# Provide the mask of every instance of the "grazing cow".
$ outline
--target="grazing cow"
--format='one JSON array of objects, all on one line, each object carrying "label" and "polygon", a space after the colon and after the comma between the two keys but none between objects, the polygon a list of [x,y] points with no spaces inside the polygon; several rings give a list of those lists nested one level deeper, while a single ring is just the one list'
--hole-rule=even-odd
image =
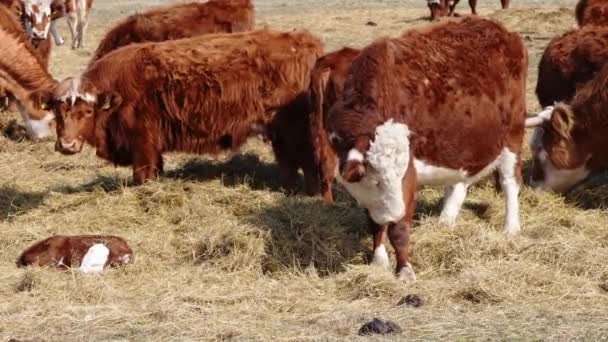
[{"label": "grazing cow", "polygon": [[239,0],[225,1],[212,0],[204,3],[191,3],[155,8],[142,13],[135,14],[126,18],[111,29],[99,44],[91,63],[117,48],[133,43],[150,42],[157,42],[190,37],[202,34],[223,32],[230,33],[253,30],[255,18],[253,5],[250,0]]},{"label": "grazing cow", "polygon": [[604,0],[579,0],[576,6],[575,10],[575,14],[578,25],[580,27],[591,24],[594,25],[608,25],[608,1]]},{"label": "grazing cow", "polygon": [[333,180],[335,167],[335,158],[331,149],[328,144],[323,122],[326,113],[333,103],[341,96],[348,69],[354,59],[358,54],[360,50],[349,48],[344,48],[319,58],[311,72],[311,82],[310,89],[279,110],[268,127],[268,136],[280,169],[281,182],[286,189],[291,190],[295,187],[298,169],[302,169],[304,174],[306,193],[313,196],[319,192],[319,179],[322,194],[326,203],[333,203],[331,184]]},{"label": "grazing cow", "polygon": [[547,108],[537,116],[526,120],[526,127],[535,127],[530,142],[530,147],[534,160],[531,185],[538,189],[549,190],[559,192],[567,191],[588,177],[591,172],[608,169],[608,156],[606,149],[608,138],[603,132],[605,125],[608,120],[608,65],[607,62],[592,80],[579,87],[575,95],[568,104],[559,103],[554,107]]},{"label": "grazing cow", "polygon": [[[450,16],[454,16],[456,15],[454,11],[456,6],[460,0],[427,0],[427,4],[431,13],[431,19],[434,20],[438,19],[439,17]],[[469,6],[473,15],[477,15],[476,8],[477,0],[468,0]],[[508,9],[510,0],[501,0],[502,9]]]},{"label": "grazing cow", "polygon": [[[387,235],[396,252],[398,274],[401,279],[414,280],[415,275],[408,261],[408,249],[416,186],[430,184],[447,186],[442,218],[449,223],[454,222],[465,198],[468,186],[495,170],[499,173],[501,185],[506,198],[505,233],[516,234],[520,229],[517,197],[521,180],[521,151],[526,113],[525,90],[528,55],[521,38],[496,22],[476,17],[465,17],[405,32],[400,38],[382,38],[365,48],[352,64],[342,97],[330,110],[326,124],[331,144],[338,155],[339,171],[338,180],[368,212],[371,228],[374,232],[374,263],[389,266],[384,244]],[[462,62],[448,65],[446,61],[457,59]],[[453,37],[468,37],[464,41]]]},{"label": "grazing cow", "polygon": [[80,235],[72,236],[56,235],[35,243],[24,251],[18,258],[16,263],[18,267],[36,266],[45,267],[53,267],[57,269],[65,269],[73,267],[77,267],[84,273],[99,273],[103,271],[105,267],[117,267],[127,265],[133,261],[133,252],[125,240],[117,236],[101,235]]},{"label": "grazing cow", "polygon": [[133,44],[111,52],[90,66],[81,77],[68,79],[58,85],[53,94],[41,91],[31,97],[38,103],[49,103],[57,117],[57,150],[65,154],[79,153],[85,142],[96,147],[98,156],[120,166],[132,165],[135,185],[154,178],[163,170],[162,152],[174,151],[215,154],[225,150],[237,150],[259,127],[268,124],[276,110],[309,86],[309,72],[322,50],[320,41],[307,32],[283,33],[267,30],[243,33],[204,35],[191,38],[154,43]]},{"label": "grazing cow", "polygon": [[5,6],[0,6],[0,40],[3,44],[0,50],[0,91],[9,97],[14,97],[18,102],[18,108],[26,124],[29,134],[36,138],[47,136],[51,134],[51,128],[54,124],[53,115],[48,108],[42,108],[30,100],[30,93],[40,88],[45,89],[55,86],[55,82],[38,57],[16,17]]},{"label": "grazing cow", "polygon": [[604,27],[592,25],[588,25],[576,30],[569,31],[553,39],[546,48],[540,61],[538,69],[538,79],[536,87],[536,94],[542,107],[550,106],[559,101],[568,102],[574,96],[576,89],[586,82],[592,79],[595,74],[608,60],[608,26]]}]

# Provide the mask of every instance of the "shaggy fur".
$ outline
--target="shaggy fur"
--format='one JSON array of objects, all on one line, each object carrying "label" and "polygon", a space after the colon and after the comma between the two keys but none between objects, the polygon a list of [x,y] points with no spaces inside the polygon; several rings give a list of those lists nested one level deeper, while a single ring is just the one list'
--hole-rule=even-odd
[{"label": "shaggy fur", "polygon": [[36,242],[25,250],[19,257],[16,263],[18,267],[37,266],[45,267],[44,266],[62,269],[79,266],[82,262],[84,257],[92,246],[99,244],[104,245],[110,251],[104,266],[116,267],[125,265],[129,263],[133,262],[133,252],[126,241],[120,237],[105,235],[79,235],[73,236],[55,235],[44,240]]},{"label": "shaggy fur", "polygon": [[[54,92],[51,103],[57,116],[57,150],[66,153],[79,153],[84,141],[96,147],[98,156],[119,165],[132,165],[136,184],[156,177],[162,170],[162,153],[170,151],[217,154],[222,151],[238,149],[254,131],[255,127],[266,125],[271,119],[275,111],[308,87],[310,70],[323,49],[319,40],[306,32],[283,33],[265,30],[246,33],[206,35],[193,38],[155,43],[134,44],[111,52],[88,68],[80,78],[65,80]],[[61,101],[69,91],[79,96],[74,103]],[[33,97],[46,102],[49,98],[48,94],[40,93]]]},{"label": "shaggy fur", "polygon": [[348,69],[360,50],[348,48],[343,49],[330,53],[318,59],[311,73],[311,84],[308,91],[304,92],[278,111],[268,128],[267,135],[272,144],[273,150],[281,171],[281,180],[284,187],[289,190],[294,189],[298,174],[298,168],[303,170],[305,181],[305,187],[307,195],[313,195],[319,193],[319,180],[321,192],[326,203],[333,203],[331,188],[336,165],[335,156],[328,142],[327,134],[324,128],[324,119],[329,108],[341,96]]},{"label": "shaggy fur", "polygon": [[[521,147],[524,135],[526,70],[528,61],[527,52],[519,36],[508,32],[499,24],[493,21],[474,17],[467,17],[460,20],[451,20],[427,27],[408,31],[397,39],[382,38],[366,47],[354,61],[348,76],[342,98],[329,113],[327,124],[332,144],[338,156],[341,177],[349,182],[358,182],[366,175],[366,162],[347,161],[347,154],[354,148],[365,154],[373,141],[376,127],[391,119],[407,125],[410,131],[410,147],[413,158],[428,165],[453,170],[461,170],[474,181],[474,175],[488,172],[488,167],[494,165],[500,173],[503,187],[509,185],[507,204],[516,206],[517,183],[521,178]],[[389,226],[389,237],[392,233],[396,241],[391,241],[397,252],[397,272],[406,267],[407,259],[410,221],[404,219]],[[514,222],[506,220],[505,229],[515,233],[519,228],[516,212]],[[403,191],[412,197],[416,189],[415,185]],[[515,156],[515,161],[500,157],[510,153]],[[462,61],[456,65],[446,62],[455,59]]]},{"label": "shaggy fur", "polygon": [[536,94],[542,107],[546,107],[560,101],[569,102],[574,95],[578,87],[590,80],[594,75],[608,60],[608,27],[589,25],[580,29],[567,32],[551,41],[545,50],[538,67],[538,79],[536,87]]},{"label": "shaggy fur", "polygon": [[212,0],[204,3],[190,3],[154,8],[139,14],[131,15],[110,29],[99,44],[91,63],[117,48],[133,43],[154,42],[191,37],[202,34],[227,32],[231,33],[252,30],[254,25],[254,7],[250,0]]},{"label": "shaggy fur", "polygon": [[580,28],[586,25],[608,25],[608,1],[604,0],[579,0],[576,6],[575,10],[575,14],[577,22]]}]

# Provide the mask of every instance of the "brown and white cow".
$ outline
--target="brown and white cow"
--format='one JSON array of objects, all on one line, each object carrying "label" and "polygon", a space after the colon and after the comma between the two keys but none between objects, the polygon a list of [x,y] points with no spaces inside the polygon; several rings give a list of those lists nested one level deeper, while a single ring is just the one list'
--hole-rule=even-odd
[{"label": "brown and white cow", "polygon": [[579,29],[570,31],[551,40],[544,52],[538,67],[538,79],[536,87],[536,94],[540,104],[543,108],[561,101],[568,102],[574,96],[576,89],[593,78],[597,72],[608,60],[608,26],[587,25]]},{"label": "brown and white cow", "polygon": [[34,138],[43,137],[52,134],[52,128],[54,124],[53,113],[48,110],[51,108],[42,108],[38,105],[34,105],[30,98],[30,94],[40,88],[45,89],[53,87],[56,83],[40,60],[17,19],[6,7],[0,5],[0,40],[2,44],[0,51],[0,90],[8,96],[13,97],[18,101],[19,111],[23,117],[29,132]]},{"label": "brown and white cow", "polygon": [[333,151],[329,145],[324,128],[324,119],[329,108],[342,95],[343,87],[350,65],[360,50],[349,48],[344,48],[319,58],[311,72],[311,82],[309,90],[301,94],[288,104],[279,110],[268,127],[267,136],[271,142],[275,156],[280,169],[281,183],[288,190],[293,190],[298,176],[298,170],[303,169],[306,194],[315,196],[319,191],[319,187],[326,203],[333,203],[333,196],[331,190],[331,186],[334,176],[336,162]]},{"label": "brown and white cow", "polygon": [[577,22],[579,27],[582,27],[586,25],[608,25],[608,1],[604,0],[579,0],[576,6],[575,10],[575,14]]},{"label": "brown and white cow", "polygon": [[[427,0],[427,4],[429,8],[431,15],[431,19],[434,20],[438,19],[440,17],[448,16],[452,16],[456,15],[455,10],[456,5],[458,4],[460,0]],[[468,0],[469,6],[473,15],[477,15],[476,8],[477,4],[477,0]],[[502,9],[508,9],[510,0],[501,0]]]},{"label": "brown and white cow", "polygon": [[559,192],[567,191],[585,179],[593,172],[608,169],[608,163],[608,137],[604,134],[606,122],[608,122],[608,64],[605,64],[592,80],[579,87],[575,95],[569,103],[559,103],[554,107],[548,107],[537,116],[526,120],[526,127],[535,127],[530,142],[530,147],[534,160],[531,185],[535,188]]},{"label": "brown and white cow", "polygon": [[[518,35],[509,32],[497,22],[476,17],[466,17],[408,31],[398,38],[381,38],[365,48],[352,64],[342,98],[330,109],[326,128],[339,161],[339,181],[368,212],[374,234],[374,262],[387,267],[388,260],[384,245],[387,235],[396,252],[397,264],[396,271],[401,279],[415,280],[415,274],[409,263],[408,248],[417,185],[447,185],[443,216],[448,221],[454,221],[466,196],[467,187],[493,171],[498,171],[506,202],[505,232],[512,235],[519,232],[518,194],[521,181],[521,151],[526,113],[525,98],[527,51]],[[449,64],[445,61],[458,59],[461,63]]]},{"label": "brown and white cow", "polygon": [[111,28],[99,44],[91,63],[117,48],[133,43],[150,42],[157,42],[190,37],[202,34],[226,32],[230,33],[248,31],[253,29],[255,19],[253,3],[249,0],[212,0],[204,3],[190,3],[154,8],[147,11],[129,16]]},{"label": "brown and white cow", "polygon": [[101,273],[107,267],[117,267],[126,265],[133,262],[133,251],[124,239],[116,236],[104,235],[80,235],[72,236],[56,235],[46,239],[36,242],[25,250],[18,258],[16,263],[18,267],[36,266],[45,267],[52,267],[58,269],[65,269],[77,266],[82,273]]},{"label": "brown and white cow", "polygon": [[238,149],[260,125],[267,125],[275,111],[308,87],[310,70],[322,52],[321,41],[307,32],[293,32],[285,33],[268,30],[260,30],[244,33],[204,35],[191,38],[154,43],[131,44],[114,51],[94,63],[80,77],[67,79],[58,85],[51,94],[42,91],[31,97],[41,103],[48,103],[54,109],[57,119],[57,150],[65,154],[79,153],[86,142],[95,147],[98,156],[120,166],[132,165],[134,182],[138,184],[156,177],[163,169],[162,152],[174,151],[215,154],[222,151]]}]

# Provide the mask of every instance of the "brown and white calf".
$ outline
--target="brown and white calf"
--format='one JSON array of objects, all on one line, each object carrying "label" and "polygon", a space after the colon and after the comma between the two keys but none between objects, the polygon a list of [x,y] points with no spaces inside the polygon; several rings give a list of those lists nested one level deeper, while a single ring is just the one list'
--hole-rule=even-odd
[{"label": "brown and white calf", "polygon": [[[521,153],[526,113],[525,94],[527,52],[519,35],[509,32],[497,22],[476,17],[466,17],[408,31],[398,38],[382,38],[365,48],[352,64],[341,99],[330,111],[327,122],[330,141],[338,156],[339,170],[338,180],[368,213],[374,233],[374,262],[386,266],[389,260],[383,245],[387,235],[396,252],[396,273],[404,280],[415,280],[415,274],[409,262],[409,244],[416,189],[417,185],[443,185],[447,187],[442,217],[449,222],[454,221],[466,196],[467,187],[492,172],[498,172],[506,203],[505,232],[513,235],[520,231],[518,196],[521,179]],[[445,64],[449,60],[460,60],[458,64]]]},{"label": "brown and white calf", "polygon": [[42,91],[32,96],[33,101],[49,104],[57,116],[57,150],[65,154],[79,153],[86,142],[95,147],[98,156],[117,165],[132,165],[134,182],[138,184],[156,177],[163,171],[162,153],[172,151],[215,154],[228,150],[236,150],[253,134],[257,133],[256,128],[268,124],[276,111],[308,87],[310,71],[322,50],[321,41],[307,32],[279,32],[268,30],[260,30],[244,33],[203,35],[191,38],[153,43],[132,44],[113,51],[88,67],[80,77],[65,80],[49,93]]},{"label": "brown and white calf", "polygon": [[36,52],[30,43],[28,38],[17,19],[6,7],[0,5],[0,41],[3,45],[0,49],[0,90],[8,96],[13,97],[18,101],[18,108],[26,124],[29,134],[36,138],[44,137],[52,134],[54,126],[54,116],[49,108],[42,107],[32,102],[30,98],[31,93],[39,89],[46,89],[54,87],[56,83],[40,60]]},{"label": "brown and white calf", "polygon": [[536,94],[540,104],[544,108],[560,101],[569,102],[574,95],[577,89],[592,79],[602,66],[608,62],[608,26],[586,25],[579,29],[570,31],[551,40],[544,52],[538,66],[538,79],[536,87]]},{"label": "brown and white calf", "polygon": [[580,87],[569,103],[559,103],[554,107],[548,107],[537,116],[526,120],[526,126],[534,128],[530,143],[530,147],[534,160],[531,184],[534,188],[559,192],[567,191],[585,179],[593,172],[608,169],[608,163],[608,137],[605,133],[605,126],[608,121],[608,64],[605,64],[592,80]]},{"label": "brown and white calf", "polygon": [[579,0],[576,6],[575,10],[575,14],[577,22],[579,27],[582,27],[586,25],[608,25],[608,1],[604,0]]},{"label": "brown and white calf", "polygon": [[91,63],[112,51],[132,43],[155,42],[185,38],[203,34],[226,32],[231,33],[253,30],[255,18],[254,7],[250,0],[211,0],[203,3],[189,3],[153,8],[141,13],[131,15],[112,27],[106,34],[98,46]]},{"label": "brown and white calf", "polygon": [[[431,15],[431,19],[434,20],[438,19],[439,17],[450,16],[455,16],[455,8],[460,0],[427,0],[427,4],[429,8]],[[477,0],[468,0],[469,6],[473,15],[477,15],[476,8],[477,4]],[[501,0],[502,9],[508,9],[510,0]]]},{"label": "brown and white calf", "polygon": [[16,263],[18,267],[36,266],[45,267],[52,267],[58,269],[65,269],[77,266],[82,273],[101,273],[107,267],[117,267],[126,265],[133,262],[133,251],[125,240],[119,237],[106,235],[80,235],[72,236],[56,235],[46,239],[36,242],[25,250],[19,257]]}]

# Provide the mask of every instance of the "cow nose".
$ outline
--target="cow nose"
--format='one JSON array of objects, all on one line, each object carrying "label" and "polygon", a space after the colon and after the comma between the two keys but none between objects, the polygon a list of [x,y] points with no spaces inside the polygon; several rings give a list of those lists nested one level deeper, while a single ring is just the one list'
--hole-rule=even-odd
[{"label": "cow nose", "polygon": [[61,147],[66,150],[74,150],[76,146],[77,143],[76,140],[69,141],[62,138],[61,141]]},{"label": "cow nose", "polygon": [[33,33],[32,34],[33,38],[38,39],[44,39],[46,38],[44,32],[39,31],[35,30],[31,32]]}]

